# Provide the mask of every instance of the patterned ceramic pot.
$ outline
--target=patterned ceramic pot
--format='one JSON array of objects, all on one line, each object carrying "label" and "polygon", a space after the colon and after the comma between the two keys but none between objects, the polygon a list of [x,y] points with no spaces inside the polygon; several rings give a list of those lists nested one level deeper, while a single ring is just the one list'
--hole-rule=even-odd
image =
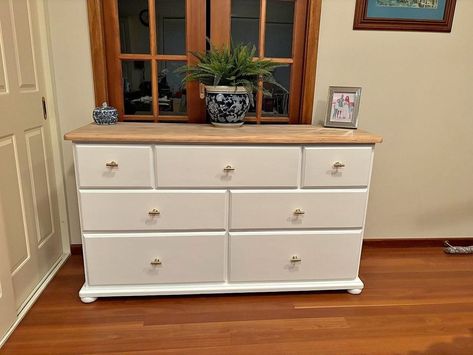
[{"label": "patterned ceramic pot", "polygon": [[109,106],[105,101],[101,106],[94,109],[93,114],[93,118],[96,124],[101,125],[107,125],[116,124],[118,120],[118,114],[117,110],[113,107]]},{"label": "patterned ceramic pot", "polygon": [[243,120],[250,107],[250,100],[247,92],[244,87],[218,86],[206,86],[206,105],[212,124],[218,126],[240,126],[244,123]]}]

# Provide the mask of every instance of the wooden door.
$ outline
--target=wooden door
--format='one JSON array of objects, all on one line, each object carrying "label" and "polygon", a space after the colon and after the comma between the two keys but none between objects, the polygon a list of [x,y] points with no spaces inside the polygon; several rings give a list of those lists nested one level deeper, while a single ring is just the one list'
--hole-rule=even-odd
[{"label": "wooden door", "polygon": [[20,310],[39,283],[48,273],[62,253],[55,176],[52,155],[49,122],[43,111],[45,91],[43,72],[44,66],[40,50],[45,45],[40,38],[39,11],[43,1],[13,0],[0,0],[0,106],[2,110],[0,124],[0,202],[3,207],[1,218],[4,222],[6,247],[9,258],[9,271],[11,276],[15,298],[16,308]]}]

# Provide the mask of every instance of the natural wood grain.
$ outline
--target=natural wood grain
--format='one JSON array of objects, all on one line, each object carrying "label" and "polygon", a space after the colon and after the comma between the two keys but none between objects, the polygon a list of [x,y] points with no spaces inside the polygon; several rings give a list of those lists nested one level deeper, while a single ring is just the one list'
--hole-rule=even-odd
[{"label": "natural wood grain", "polygon": [[423,248],[375,248],[365,249],[362,257],[360,274],[366,286],[361,296],[353,296],[343,292],[321,292],[199,296],[105,298],[88,305],[82,304],[76,293],[84,281],[81,256],[73,256],[59,272],[2,349],[4,354],[90,354],[94,353],[149,354],[371,354],[470,354],[473,347],[473,257],[444,255],[440,248],[427,247]]},{"label": "natural wood grain", "polygon": [[227,45],[230,43],[231,29],[231,0],[210,0],[211,17],[210,22],[210,39],[213,45],[218,47],[223,45]]},{"label": "natural wood grain", "polygon": [[134,143],[148,142],[163,143],[185,143],[228,144],[306,144],[329,143],[350,143],[369,144],[382,142],[382,137],[360,130],[338,129],[307,125],[293,125],[289,126],[273,125],[244,125],[238,128],[227,128],[215,127],[210,125],[194,124],[185,125],[169,123],[140,123],[120,122],[115,125],[105,126],[90,124],[65,134],[65,139],[80,142],[110,142],[121,143],[125,142]]}]

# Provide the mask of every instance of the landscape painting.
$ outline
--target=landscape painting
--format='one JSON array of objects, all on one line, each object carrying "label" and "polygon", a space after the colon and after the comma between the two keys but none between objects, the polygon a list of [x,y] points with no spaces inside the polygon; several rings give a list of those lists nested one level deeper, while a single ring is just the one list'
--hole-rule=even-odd
[{"label": "landscape painting", "polygon": [[456,0],[356,0],[356,6],[354,24],[354,30],[380,30],[413,31],[451,32],[456,2]]}]

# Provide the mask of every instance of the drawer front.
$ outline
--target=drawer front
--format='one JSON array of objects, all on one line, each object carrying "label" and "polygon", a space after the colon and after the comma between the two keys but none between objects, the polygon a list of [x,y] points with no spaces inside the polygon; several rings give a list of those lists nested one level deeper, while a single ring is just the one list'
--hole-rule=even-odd
[{"label": "drawer front", "polygon": [[169,235],[171,234],[141,236],[137,235],[84,235],[86,254],[87,275],[89,285],[151,284],[199,282],[224,282],[224,259],[225,235],[221,233],[200,233],[195,235],[183,234]]},{"label": "drawer front", "polygon": [[303,180],[303,187],[311,187],[364,186],[368,186],[370,174],[373,149],[371,146],[350,147],[313,147],[304,149]]},{"label": "drawer front", "polygon": [[156,146],[157,170],[157,181],[158,187],[294,187],[298,186],[301,155],[301,147],[248,147],[198,146]]},{"label": "drawer front", "polygon": [[289,233],[285,232],[235,233],[230,233],[230,281],[234,282],[257,281],[288,281],[311,280],[351,280],[357,277],[362,240],[361,231],[325,232],[299,232]]},{"label": "drawer front", "polygon": [[128,188],[153,188],[155,184],[154,181],[154,167],[152,147],[147,145],[109,145],[77,144],[75,147],[75,156],[78,175],[77,179],[79,187],[84,188],[108,187],[115,188],[121,187]]},{"label": "drawer front", "polygon": [[231,210],[230,229],[278,229],[331,228],[361,228],[364,221],[367,193],[367,189],[353,189],[351,190],[326,190],[280,191],[231,191]]},{"label": "drawer front", "polygon": [[195,191],[191,192],[181,191],[168,191],[164,192],[150,191],[122,191],[118,190],[110,191],[85,190],[80,191],[82,226],[83,230],[90,231],[167,230],[225,230],[227,195],[224,191]]}]

